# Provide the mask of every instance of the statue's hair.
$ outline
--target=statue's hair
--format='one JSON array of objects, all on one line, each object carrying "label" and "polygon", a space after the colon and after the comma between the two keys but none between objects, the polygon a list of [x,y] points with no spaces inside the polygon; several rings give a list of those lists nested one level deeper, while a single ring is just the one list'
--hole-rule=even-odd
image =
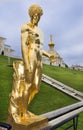
[{"label": "statue's hair", "polygon": [[29,12],[30,17],[32,17],[36,12],[39,16],[43,15],[43,11],[41,7],[39,5],[35,4],[31,6],[30,5]]}]

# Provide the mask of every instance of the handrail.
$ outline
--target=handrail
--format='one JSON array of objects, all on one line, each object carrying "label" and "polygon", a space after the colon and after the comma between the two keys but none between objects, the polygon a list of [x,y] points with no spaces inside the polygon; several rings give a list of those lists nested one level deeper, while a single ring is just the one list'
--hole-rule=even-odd
[{"label": "handrail", "polygon": [[70,96],[71,96],[76,99],[80,101],[83,101],[83,93],[76,90],[58,81],[44,74],[42,76],[42,81],[57,89],[65,93]]},{"label": "handrail", "polygon": [[58,109],[44,114],[40,115],[41,116],[47,117],[48,118],[48,122],[47,126],[46,126],[40,130],[54,130],[54,129],[59,127],[71,120],[73,120],[73,124],[67,127],[67,128],[74,127],[74,129],[72,130],[77,130],[78,120],[78,116],[80,112],[83,112],[83,101],[76,103],[63,108]]},{"label": "handrail", "polygon": [[77,103],[75,103],[71,105],[58,109],[47,113],[40,115],[43,116],[44,116],[48,118],[48,120],[51,120],[58,117],[70,112],[77,110],[78,110],[78,109],[83,107],[83,101]]}]

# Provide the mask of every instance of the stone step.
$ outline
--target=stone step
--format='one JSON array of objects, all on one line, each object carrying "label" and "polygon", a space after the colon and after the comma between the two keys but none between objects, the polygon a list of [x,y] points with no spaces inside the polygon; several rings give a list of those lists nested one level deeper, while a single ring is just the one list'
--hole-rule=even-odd
[{"label": "stone step", "polygon": [[53,78],[50,77],[44,74],[42,76],[42,81],[46,83],[59,90],[74,98],[80,101],[82,101],[83,99],[83,93],[76,90],[58,81],[53,79]]}]

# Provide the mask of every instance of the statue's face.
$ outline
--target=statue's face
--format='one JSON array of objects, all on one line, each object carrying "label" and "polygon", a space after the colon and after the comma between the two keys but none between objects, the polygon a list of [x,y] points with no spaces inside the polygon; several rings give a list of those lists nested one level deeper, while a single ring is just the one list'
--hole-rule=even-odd
[{"label": "statue's face", "polygon": [[40,17],[38,14],[34,14],[32,17],[31,21],[33,25],[37,25],[39,21]]}]

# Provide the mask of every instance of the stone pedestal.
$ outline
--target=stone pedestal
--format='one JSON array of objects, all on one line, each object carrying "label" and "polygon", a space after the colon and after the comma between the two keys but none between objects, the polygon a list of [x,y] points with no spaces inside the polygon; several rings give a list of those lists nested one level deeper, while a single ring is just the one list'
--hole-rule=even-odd
[{"label": "stone pedestal", "polygon": [[[22,122],[16,123],[13,118],[9,115],[7,120],[7,124],[8,123],[12,126],[12,130],[43,130],[43,129],[43,128],[47,127],[48,123],[48,119],[44,117],[39,116],[31,117],[30,118],[26,120],[24,120],[20,121]],[[48,130],[49,129],[45,129],[44,130]]]}]

